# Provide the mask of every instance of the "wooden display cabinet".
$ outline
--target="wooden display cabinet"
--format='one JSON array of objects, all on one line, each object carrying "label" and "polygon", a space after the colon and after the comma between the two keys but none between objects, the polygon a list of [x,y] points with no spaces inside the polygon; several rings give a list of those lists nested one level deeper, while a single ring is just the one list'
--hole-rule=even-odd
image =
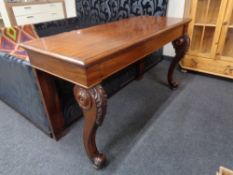
[{"label": "wooden display cabinet", "polygon": [[192,21],[189,26],[188,32],[190,36],[191,40],[190,48],[187,54],[184,58],[180,63],[181,67],[184,69],[196,71],[215,75],[229,78],[233,78],[233,0],[187,0],[186,3],[186,17],[192,18]]}]

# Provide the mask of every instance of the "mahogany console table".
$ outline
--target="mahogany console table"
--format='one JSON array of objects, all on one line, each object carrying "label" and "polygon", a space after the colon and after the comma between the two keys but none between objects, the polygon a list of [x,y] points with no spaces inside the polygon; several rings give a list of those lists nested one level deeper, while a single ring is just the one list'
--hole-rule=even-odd
[{"label": "mahogany console table", "polygon": [[[74,83],[74,96],[82,109],[85,117],[83,140],[87,155],[93,163],[96,168],[101,168],[106,161],[106,157],[98,151],[95,139],[97,129],[103,122],[105,116],[107,105],[107,96],[100,83],[109,76],[140,60],[149,54],[160,48],[164,45],[172,41],[176,54],[170,66],[168,73],[168,82],[171,88],[175,88],[179,85],[173,79],[173,73],[176,65],[185,54],[189,46],[189,38],[186,34],[187,26],[190,21],[189,19],[182,19],[162,17],[158,17],[140,16],[100,25],[84,29],[69,32],[38,39],[22,44],[29,55],[30,61],[35,70],[45,72],[68,81]],[[43,82],[43,75],[40,80]]]}]

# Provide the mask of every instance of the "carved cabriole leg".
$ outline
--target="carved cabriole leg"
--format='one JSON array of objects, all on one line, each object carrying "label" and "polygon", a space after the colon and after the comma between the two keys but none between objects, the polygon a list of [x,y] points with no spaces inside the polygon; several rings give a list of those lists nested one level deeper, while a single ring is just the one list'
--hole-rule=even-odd
[{"label": "carved cabriole leg", "polygon": [[172,42],[173,46],[175,50],[176,55],[173,60],[170,66],[168,73],[168,81],[170,88],[174,89],[178,87],[178,83],[174,81],[173,77],[174,71],[176,67],[179,62],[184,56],[188,50],[190,44],[190,40],[189,36],[185,34],[186,35],[184,35],[177,39]]},{"label": "carved cabriole leg", "polygon": [[98,128],[102,123],[104,119],[106,113],[107,103],[107,96],[104,90],[101,85],[98,85],[90,89],[86,89],[78,86],[76,85],[74,88],[74,93],[76,100],[79,104],[83,111],[85,118],[84,128],[83,139],[85,148],[88,156],[93,163],[95,168],[99,169],[103,167],[106,161],[106,157],[97,150],[95,138],[96,136],[96,132]]}]

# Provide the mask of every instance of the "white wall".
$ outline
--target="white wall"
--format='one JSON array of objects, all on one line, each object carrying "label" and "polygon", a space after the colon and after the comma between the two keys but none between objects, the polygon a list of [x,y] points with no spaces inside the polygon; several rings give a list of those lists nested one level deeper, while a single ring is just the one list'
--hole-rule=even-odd
[{"label": "white wall", "polygon": [[[167,16],[170,17],[175,17],[182,18],[184,15],[185,0],[169,0],[169,2],[167,12]],[[164,49],[163,54],[167,56],[174,56],[175,54],[174,50],[171,44],[169,44],[164,47]]]}]

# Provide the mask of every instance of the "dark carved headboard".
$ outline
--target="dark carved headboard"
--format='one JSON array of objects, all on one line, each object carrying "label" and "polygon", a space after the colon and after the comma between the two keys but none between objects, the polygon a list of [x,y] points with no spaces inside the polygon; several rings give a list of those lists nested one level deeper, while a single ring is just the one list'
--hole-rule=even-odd
[{"label": "dark carved headboard", "polygon": [[77,17],[38,24],[34,24],[39,36],[46,36],[76,29],[84,28],[90,26],[120,19],[125,18],[132,16],[144,15],[165,16],[167,8],[168,0],[76,0]]},{"label": "dark carved headboard", "polygon": [[122,18],[126,18],[132,16],[144,15],[165,16],[167,7],[168,0],[76,0],[77,15],[84,23],[89,21],[91,25],[96,24],[117,20]]}]

